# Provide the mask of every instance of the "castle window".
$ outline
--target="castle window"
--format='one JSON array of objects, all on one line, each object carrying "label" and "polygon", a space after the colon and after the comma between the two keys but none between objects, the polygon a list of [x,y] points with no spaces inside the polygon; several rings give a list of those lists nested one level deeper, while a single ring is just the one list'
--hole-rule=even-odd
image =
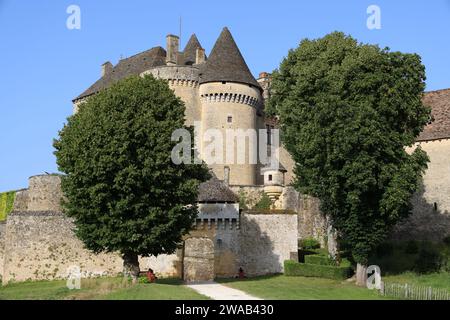
[{"label": "castle window", "polygon": [[227,119],[227,123],[232,123],[232,116],[228,116]]},{"label": "castle window", "polygon": [[435,201],[433,207],[434,205],[434,211],[437,211],[438,207],[437,209],[437,204]]},{"label": "castle window", "polygon": [[273,176],[272,175],[268,175],[268,181],[272,181],[273,180]]}]

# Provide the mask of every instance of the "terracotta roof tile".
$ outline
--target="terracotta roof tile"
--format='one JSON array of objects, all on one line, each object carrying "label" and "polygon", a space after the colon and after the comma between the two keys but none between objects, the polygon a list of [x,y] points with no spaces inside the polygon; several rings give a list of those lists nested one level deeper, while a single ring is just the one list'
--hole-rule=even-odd
[{"label": "terracotta roof tile", "polygon": [[423,100],[424,103],[432,108],[432,122],[426,126],[422,132],[417,139],[417,141],[423,141],[450,138],[450,88],[425,93]]}]

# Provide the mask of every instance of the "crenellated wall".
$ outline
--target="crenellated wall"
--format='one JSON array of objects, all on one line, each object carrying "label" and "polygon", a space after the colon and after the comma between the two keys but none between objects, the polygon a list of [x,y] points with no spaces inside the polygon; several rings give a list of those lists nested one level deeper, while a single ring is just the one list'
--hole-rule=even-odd
[{"label": "crenellated wall", "polygon": [[[239,206],[235,204],[201,204],[201,213],[194,229],[184,239],[184,245],[173,254],[139,258],[141,270],[154,269],[159,277],[184,277],[188,280],[210,279],[216,277],[231,277],[236,275],[239,267],[243,267],[248,276],[282,272],[283,262],[291,253],[297,251],[297,214],[271,214],[239,213]],[[75,266],[79,267],[84,277],[99,275],[116,275],[123,270],[123,261],[119,255],[114,253],[95,254],[84,248],[83,243],[74,235],[74,221],[55,209],[61,208],[56,199],[61,199],[60,176],[56,175],[30,177],[30,189],[21,191],[15,205],[16,209],[26,209],[22,211],[13,211],[8,217],[6,223],[0,224],[0,272],[3,284],[13,281],[60,279],[66,279],[69,268]],[[262,190],[254,187],[254,193]],[[30,210],[30,208],[47,210]]]},{"label": "crenellated wall", "polygon": [[141,75],[151,74],[156,78],[168,80],[169,87],[174,90],[174,92],[185,104],[186,109],[185,112],[186,125],[190,126],[194,125],[194,121],[200,121],[201,117],[201,111],[199,97],[199,69],[194,66],[161,66],[146,71]]},{"label": "crenellated wall", "polygon": [[[224,166],[229,167],[230,184],[253,185],[256,183],[256,165],[257,161],[252,160],[250,154],[249,149],[253,150],[253,154],[257,156],[257,149],[253,147],[258,143],[257,124],[257,113],[258,105],[262,103],[262,98],[258,89],[242,84],[237,83],[219,82],[200,84],[199,91],[201,106],[202,144],[200,151],[202,159],[208,159],[215,158],[216,162],[209,165],[218,179],[224,180]],[[231,136],[227,136],[227,133],[238,133],[238,129],[242,136],[238,138]],[[212,142],[216,142],[219,150],[211,150]],[[243,141],[243,148],[239,150],[239,140]],[[238,150],[242,152],[242,159],[238,159]],[[206,132],[213,136],[204,135]],[[249,148],[249,140],[254,142],[250,144]],[[216,132],[222,139],[215,135]]]}]

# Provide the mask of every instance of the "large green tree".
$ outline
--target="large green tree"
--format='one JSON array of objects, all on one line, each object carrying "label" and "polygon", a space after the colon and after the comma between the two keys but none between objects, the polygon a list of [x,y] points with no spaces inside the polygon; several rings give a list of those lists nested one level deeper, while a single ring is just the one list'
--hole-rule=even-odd
[{"label": "large green tree", "polygon": [[291,50],[274,74],[272,84],[273,94],[269,104],[268,113],[279,117],[283,143],[295,161],[295,186],[299,191],[320,198],[322,212],[329,218],[341,237],[349,244],[354,258],[358,265],[357,276],[359,285],[363,282],[369,254],[386,236],[392,227],[411,212],[410,198],[417,188],[428,161],[426,153],[419,147],[409,154],[404,148],[414,144],[415,139],[429,120],[431,110],[422,104],[422,97],[425,86],[425,70],[418,55],[395,52],[374,45],[360,44],[352,37],[336,32],[317,40],[303,40],[295,50]]},{"label": "large green tree", "polygon": [[75,220],[76,234],[84,243],[87,248],[95,252],[120,252],[124,260],[124,273],[136,278],[139,272],[138,255],[146,256],[173,253],[185,234],[190,230],[197,214],[196,202],[199,184],[209,178],[209,172],[205,164],[173,164],[170,153],[177,142],[170,140],[174,130],[182,128],[192,130],[184,125],[185,106],[164,81],[149,76],[141,77],[136,76],[125,79],[89,98],[79,106],[79,111],[68,119],[67,123],[60,132],[59,139],[54,141],[55,153],[59,170],[66,174],[62,180],[62,187],[65,197],[64,208],[67,215]]}]

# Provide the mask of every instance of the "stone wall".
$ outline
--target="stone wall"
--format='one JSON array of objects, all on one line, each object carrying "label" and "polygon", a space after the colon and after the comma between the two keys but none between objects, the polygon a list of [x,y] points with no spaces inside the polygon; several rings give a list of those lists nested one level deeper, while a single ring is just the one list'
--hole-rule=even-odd
[{"label": "stone wall", "polygon": [[290,252],[297,252],[298,229],[297,222],[297,215],[293,214],[242,214],[241,221],[239,241],[240,245],[240,265],[249,276],[279,273],[283,272],[283,265],[284,261],[290,259]]},{"label": "stone wall", "polygon": [[96,274],[104,274],[113,275],[122,271],[122,261],[118,255],[110,254],[100,254],[96,255],[85,249],[82,242],[76,238],[72,230],[74,226],[71,219],[58,212],[13,212],[8,217],[6,225],[5,248],[3,279],[3,284],[12,281],[37,280],[66,278],[68,268],[72,266],[79,266],[82,273],[87,275]]},{"label": "stone wall", "polygon": [[[247,186],[235,185],[231,185],[230,188],[238,197],[243,199],[245,202],[247,209],[251,209],[258,203],[262,196],[264,192],[264,187],[263,185],[255,186]],[[239,208],[245,210],[246,208]]]},{"label": "stone wall", "polygon": [[412,198],[413,212],[411,216],[397,226],[392,234],[392,238],[398,240],[419,240],[440,241],[446,236],[450,236],[450,139],[438,140],[418,143],[407,151],[412,151],[415,147],[419,146],[428,154],[430,161],[426,170],[421,187]]},{"label": "stone wall", "polygon": [[[116,275],[123,271],[123,261],[118,254],[110,253],[95,254],[84,248],[83,244],[75,235],[73,231],[74,225],[71,219],[59,212],[13,212],[8,218],[6,226],[0,225],[0,236],[6,233],[4,240],[5,247],[3,271],[0,267],[1,274],[3,274],[3,283],[15,281],[55,279],[62,279],[67,278],[67,271],[70,266],[79,266],[83,276],[102,275]],[[161,255],[156,258],[152,257],[140,258],[140,266],[143,271],[151,267],[156,271],[158,276],[175,277],[180,276],[180,253],[172,255]],[[3,250],[0,245],[0,263]]]},{"label": "stone wall", "polygon": [[27,211],[54,211],[58,212],[62,211],[61,205],[60,205],[62,197],[61,182],[61,177],[58,175],[37,175],[29,178],[28,201]]},{"label": "stone wall", "polygon": [[[292,187],[286,186],[278,200],[276,200],[274,204],[276,209],[281,209],[295,212],[298,219],[297,223],[298,229],[297,233],[299,239],[310,238],[316,238],[324,247],[325,245],[327,230],[327,225],[326,220],[320,211],[319,207],[320,203],[318,199],[310,196],[301,194]],[[231,190],[238,195],[244,195],[249,209],[250,209],[259,201],[264,190],[264,186],[230,186]]]},{"label": "stone wall", "polygon": [[2,280],[3,270],[4,260],[4,256],[5,250],[4,252],[5,238],[6,222],[0,222],[0,281]]},{"label": "stone wall", "polygon": [[147,74],[151,74],[156,78],[168,80],[170,88],[174,90],[174,92],[185,104],[186,109],[185,112],[186,125],[190,126],[194,125],[194,121],[200,121],[201,117],[201,112],[199,96],[199,71],[198,67],[192,66],[162,66],[160,67],[156,67],[144,72],[143,75]]},{"label": "stone wall", "polygon": [[27,211],[28,209],[29,196],[28,189],[24,189],[16,191],[13,209],[13,211]]}]

